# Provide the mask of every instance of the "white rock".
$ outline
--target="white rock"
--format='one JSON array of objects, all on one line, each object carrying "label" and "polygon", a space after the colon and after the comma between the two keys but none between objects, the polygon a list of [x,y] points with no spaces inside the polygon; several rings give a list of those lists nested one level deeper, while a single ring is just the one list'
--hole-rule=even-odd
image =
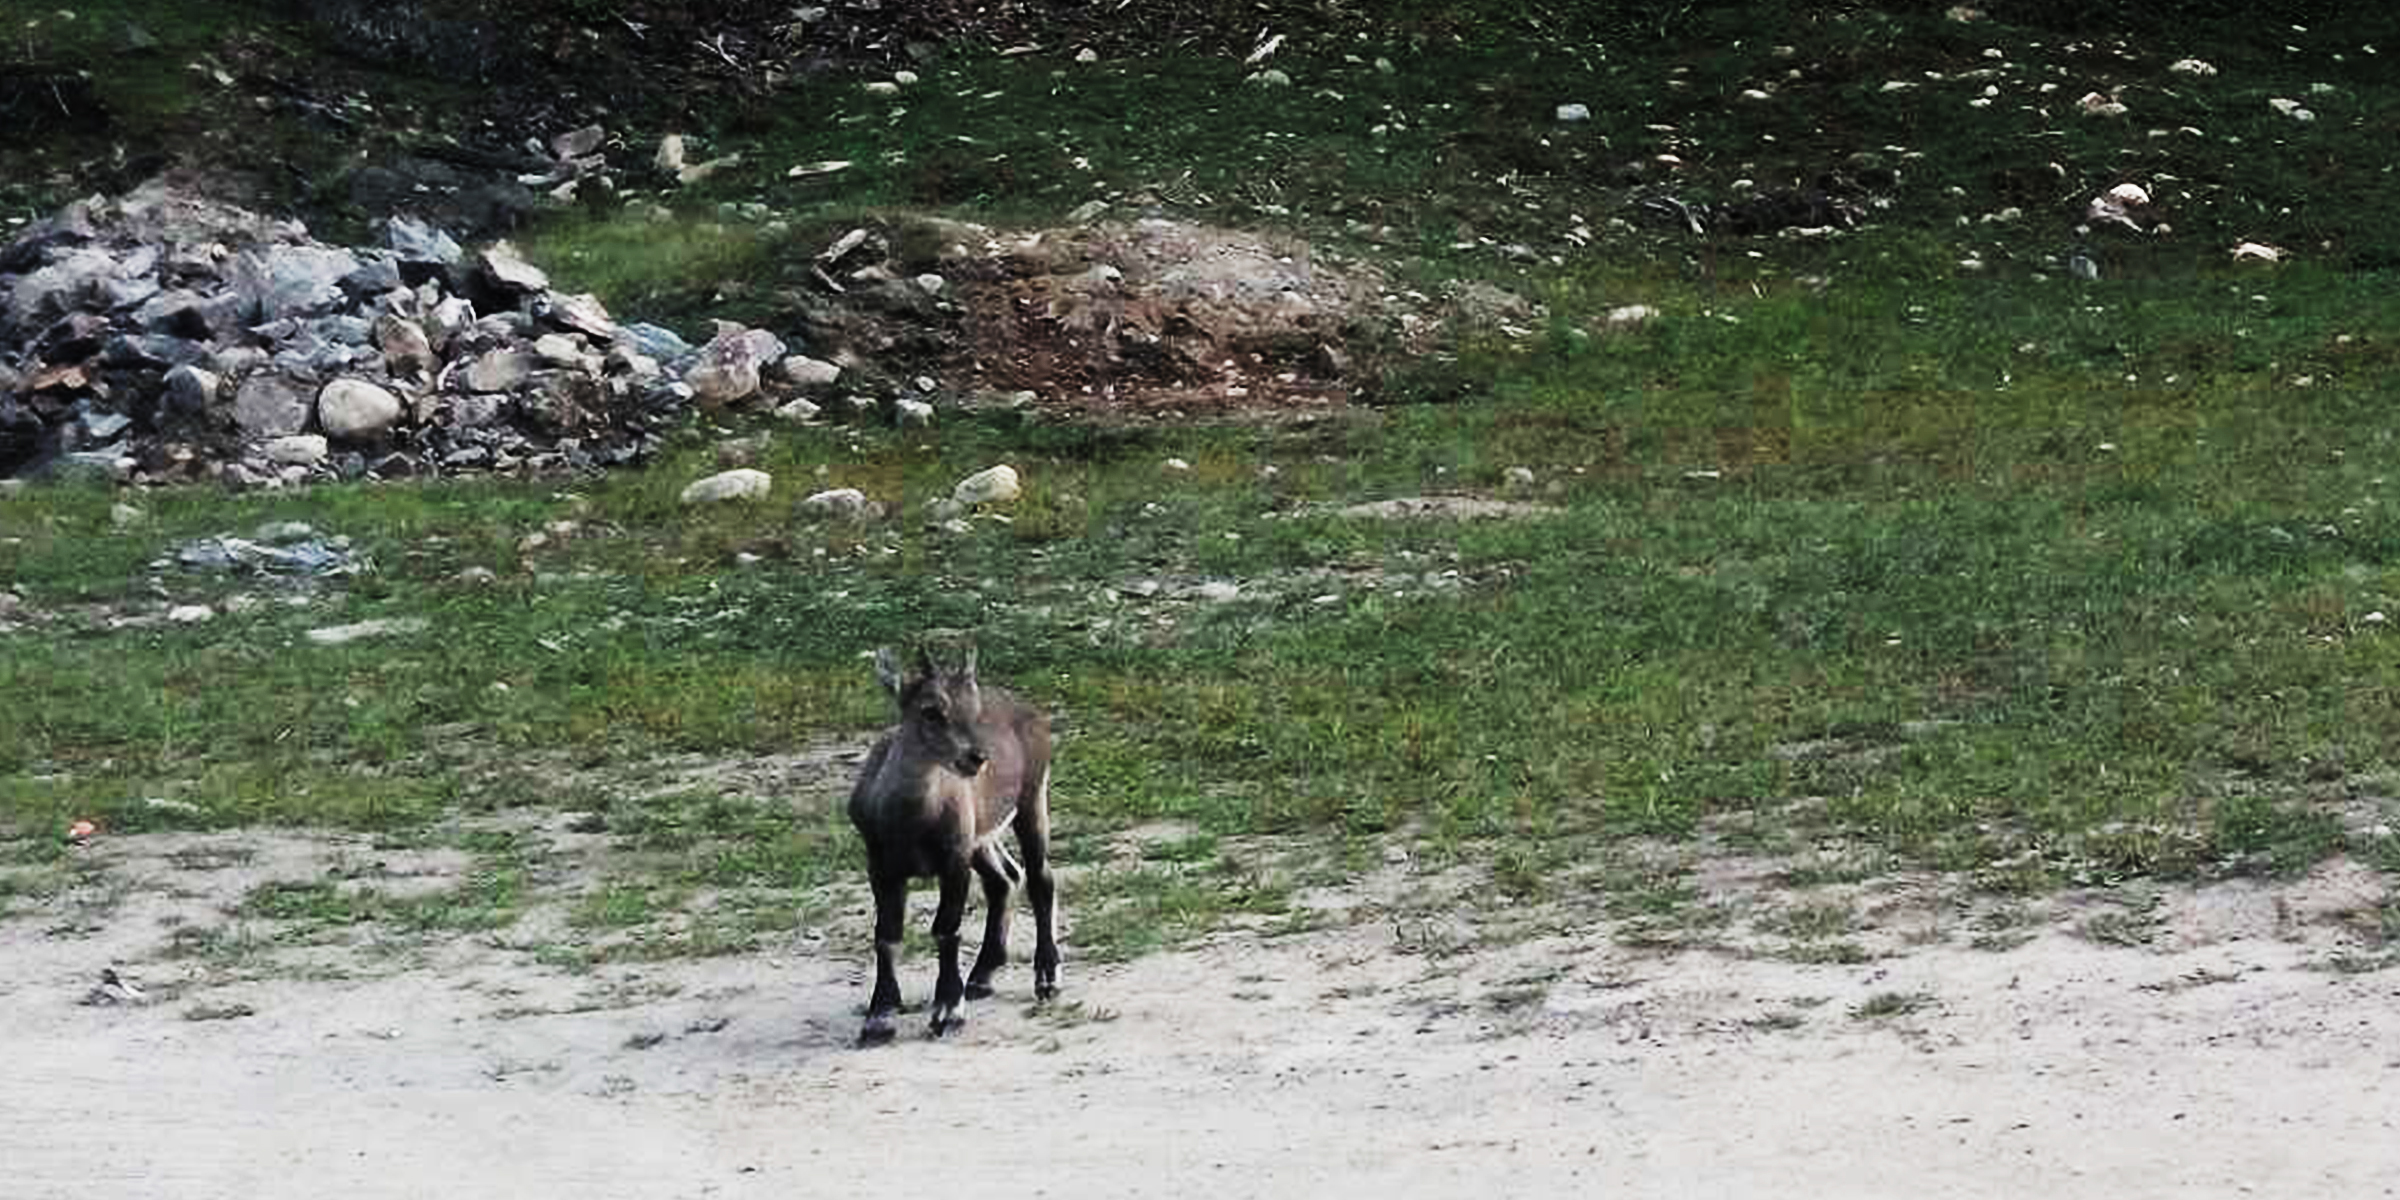
[{"label": "white rock", "polygon": [[1534,471],[1522,466],[1509,467],[1505,472],[1504,476],[1508,484],[1515,487],[1530,487],[1537,481]]},{"label": "white rock", "polygon": [[912,86],[920,81],[920,77],[913,71],[903,69],[894,72],[892,79],[894,83],[902,87]]},{"label": "white rock", "polygon": [[781,359],[778,369],[783,379],[797,386],[805,388],[831,387],[840,377],[843,369],[837,364],[803,355],[792,355]]},{"label": "white rock", "polygon": [[142,524],[147,518],[147,514],[141,509],[130,504],[119,503],[112,505],[110,512],[112,524],[120,529]]},{"label": "white rock", "polygon": [[312,434],[296,434],[273,438],[262,444],[261,451],[271,461],[283,465],[306,466],[322,462],[328,455],[328,442],[324,436]]},{"label": "white rock", "polygon": [[1290,87],[1293,81],[1286,72],[1275,68],[1269,68],[1255,73],[1248,77],[1246,82],[1256,86],[1269,87]]},{"label": "white rock", "polygon": [[1633,304],[1611,309],[1606,316],[1606,323],[1613,328],[1624,328],[1637,327],[1657,319],[1659,312],[1654,307],[1644,304]]},{"label": "white rock", "polygon": [[758,392],[759,372],[755,363],[745,360],[723,365],[706,362],[698,363],[686,372],[682,382],[691,389],[699,403],[708,406],[723,406]]},{"label": "white rock", "polygon": [[216,615],[214,610],[206,605],[179,605],[170,609],[167,615],[169,622],[177,624],[194,624],[204,622],[211,619]]},{"label": "white rock", "polygon": [[2151,204],[2151,198],[2148,192],[2139,185],[2128,182],[2114,186],[2105,193],[2107,198],[2126,207],[2143,207]]},{"label": "white rock", "polygon": [[685,168],[686,146],[683,135],[670,133],[660,139],[653,161],[657,169],[663,173],[672,174],[679,173]]},{"label": "white rock", "polygon": [[899,84],[886,80],[870,81],[863,85],[863,89],[867,94],[877,96],[897,96],[901,89]]},{"label": "white rock", "polygon": [[930,272],[914,276],[914,282],[919,288],[929,294],[938,295],[945,289],[947,282],[943,276]]},{"label": "white rock", "polygon": [[800,504],[803,509],[822,515],[841,518],[855,517],[865,512],[868,501],[866,495],[857,488],[841,488],[817,492],[805,498]]},{"label": "white rock", "polygon": [[2107,118],[2122,117],[2129,112],[2128,107],[2122,103],[2101,93],[2091,91],[2077,101],[2079,110],[2087,116]]},{"label": "white rock", "polygon": [[1555,111],[1555,118],[1561,122],[1578,122],[1590,120],[1591,112],[1587,105],[1578,102],[1558,105]]},{"label": "white rock", "polygon": [[344,625],[307,630],[304,635],[307,640],[318,645],[338,645],[373,637],[415,634],[429,628],[429,622],[423,618],[406,617],[376,619]]},{"label": "white rock", "polygon": [[1192,470],[1192,465],[1189,461],[1179,457],[1170,457],[1162,464],[1165,470],[1174,473],[1186,473]]},{"label": "white rock", "polygon": [[2278,97],[2268,100],[2269,107],[2276,112],[2297,121],[2307,122],[2315,120],[2315,114],[2295,100]]},{"label": "white rock", "polygon": [[1020,496],[1020,477],[1012,466],[1004,464],[991,467],[964,478],[954,487],[951,498],[960,505],[969,507],[1012,502]]},{"label": "white rock", "polygon": [[2211,63],[2195,58],[2185,58],[2175,62],[2168,68],[2172,73],[2196,78],[2209,78],[2218,75],[2218,70]]},{"label": "white rock", "polygon": [[2280,248],[2265,244],[2246,241],[2237,245],[2230,253],[2234,262],[2250,262],[2279,263],[2286,252]]},{"label": "white rock", "polygon": [[931,405],[922,401],[902,398],[895,402],[895,422],[902,427],[921,427],[928,426],[933,422],[934,410]]},{"label": "white rock", "polygon": [[1078,51],[1074,58],[1076,62],[1082,64],[1091,64],[1099,61],[1100,57],[1096,50],[1087,47]]},{"label": "white rock", "polygon": [[803,422],[815,419],[821,412],[820,406],[806,399],[794,399],[774,409],[774,413],[779,419],[795,422]]},{"label": "white rock", "polygon": [[686,487],[680,494],[680,503],[694,505],[734,500],[763,499],[772,489],[772,477],[765,472],[752,468],[737,468],[699,479]]}]

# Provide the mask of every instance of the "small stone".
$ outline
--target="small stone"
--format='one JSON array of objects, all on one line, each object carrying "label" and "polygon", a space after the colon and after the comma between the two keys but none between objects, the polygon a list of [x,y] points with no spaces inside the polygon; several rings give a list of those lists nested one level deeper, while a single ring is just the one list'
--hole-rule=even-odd
[{"label": "small stone", "polygon": [[1533,486],[1536,481],[1535,472],[1521,465],[1506,469],[1504,477],[1510,486],[1524,488]]},{"label": "small stone", "polygon": [[539,292],[548,289],[549,281],[545,273],[522,258],[512,243],[502,239],[485,248],[480,255],[480,262],[484,273],[492,282],[505,289],[522,292]]},{"label": "small stone", "polygon": [[1286,72],[1275,68],[1269,68],[1255,73],[1248,77],[1246,82],[1255,86],[1275,88],[1290,87],[1293,81]]},{"label": "small stone", "polygon": [[122,503],[113,504],[110,511],[112,525],[118,528],[126,528],[143,523],[147,518],[147,513],[135,506]]},{"label": "small stone", "polygon": [[661,173],[674,174],[685,169],[686,145],[684,135],[671,133],[661,137],[653,158],[653,164]]},{"label": "small stone", "polygon": [[2265,244],[2245,241],[2237,245],[2231,252],[2233,261],[2238,262],[2260,262],[2272,264],[2280,262],[2286,253],[2280,248]]},{"label": "small stone", "polygon": [[934,408],[925,402],[911,399],[899,399],[895,405],[895,422],[902,427],[919,427],[928,426],[933,422]]},{"label": "small stone", "polygon": [[2195,58],[2185,58],[2172,63],[2168,69],[2171,73],[2196,78],[2210,78],[2218,75],[2218,70],[2211,63]]},{"label": "small stone", "polygon": [[759,373],[755,363],[744,361],[725,364],[703,362],[695,365],[685,373],[682,382],[691,389],[697,402],[707,407],[721,407],[755,394],[759,388]]},{"label": "small stone", "polygon": [[904,69],[893,72],[892,81],[902,87],[912,86],[919,82],[920,78],[916,72],[909,70]]},{"label": "small stone", "polygon": [[457,583],[478,586],[489,586],[496,582],[497,576],[490,568],[479,566],[471,566],[460,570],[454,578]]},{"label": "small stone", "polygon": [[783,379],[796,386],[813,389],[831,387],[839,378],[843,370],[839,365],[804,355],[791,355],[780,360],[777,369]]},{"label": "small stone", "polygon": [[680,503],[692,505],[763,498],[772,490],[772,477],[765,472],[752,468],[738,468],[702,478],[687,486],[680,494]]},{"label": "small stone", "polygon": [[2379,625],[2387,623],[2388,617],[2386,613],[2377,609],[2366,614],[2362,618],[2363,623],[2371,625]]},{"label": "small stone", "polygon": [[1644,303],[1617,307],[1610,310],[1605,319],[1608,326],[1620,329],[1636,327],[1650,323],[1659,316],[1658,310]]},{"label": "small stone", "polygon": [[938,295],[946,288],[947,281],[943,276],[933,273],[923,273],[914,277],[914,283],[929,295]]},{"label": "small stone", "polygon": [[991,467],[962,479],[954,488],[951,497],[956,502],[967,507],[1012,502],[1020,496],[1020,477],[1012,466],[1004,464]]},{"label": "small stone", "polygon": [[212,608],[206,605],[179,605],[171,608],[167,614],[168,621],[175,624],[198,624],[212,619],[216,614]]},{"label": "small stone", "polygon": [[1227,581],[1211,580],[1202,583],[1195,588],[1192,594],[1199,599],[1214,603],[1227,603],[1240,599],[1240,591],[1238,585]]},{"label": "small stone", "polygon": [[563,160],[581,158],[589,155],[601,148],[606,139],[606,130],[601,126],[594,123],[556,136],[551,141],[550,148],[555,157]]},{"label": "small stone", "polygon": [[1567,123],[1588,121],[1591,117],[1591,111],[1587,105],[1578,103],[1559,104],[1554,112],[1557,121]]},{"label": "small stone", "polygon": [[374,336],[388,371],[395,376],[425,377],[434,370],[438,362],[423,327],[412,320],[388,313],[376,319]]},{"label": "small stone", "polygon": [[482,393],[508,392],[519,387],[529,379],[534,367],[534,359],[524,352],[510,347],[502,347],[488,351],[476,359],[465,372],[465,380],[470,391]]},{"label": "small stone", "polygon": [[1094,48],[1086,47],[1079,50],[1075,56],[1075,61],[1080,64],[1091,64],[1096,63],[1101,59],[1098,53]]},{"label": "small stone", "polygon": [[854,488],[840,488],[817,492],[805,498],[800,504],[804,510],[824,516],[838,518],[854,518],[866,512],[868,500],[864,492]]},{"label": "small stone", "polygon": [[886,80],[868,81],[863,86],[863,90],[869,95],[886,97],[898,95],[901,89],[899,84]]},{"label": "small stone", "polygon": [[322,462],[329,453],[328,441],[324,436],[312,434],[292,434],[267,440],[261,446],[261,452],[273,463],[290,466],[311,466]]},{"label": "small stone", "polygon": [[532,349],[535,356],[543,362],[552,366],[576,368],[584,365],[586,356],[582,347],[566,335],[553,333],[543,335],[535,340]]},{"label": "small stone", "polygon": [[821,409],[817,404],[805,399],[794,399],[774,409],[774,415],[780,419],[797,423],[813,420],[820,415]]},{"label": "small stone", "polygon": [[660,364],[649,356],[621,347],[614,347],[603,360],[603,370],[613,375],[627,376],[637,381],[648,381],[660,375],[662,371]]},{"label": "small stone", "polygon": [[1163,461],[1162,467],[1170,473],[1189,473],[1192,469],[1192,465],[1189,461],[1179,457],[1171,457]]},{"label": "small stone", "polygon": [[326,384],[317,397],[317,416],[320,427],[330,436],[351,440],[368,439],[382,435],[398,421],[402,411],[401,400],[389,391],[368,381],[356,379],[338,379]]},{"label": "small stone", "polygon": [[182,416],[193,416],[207,411],[215,402],[220,386],[217,376],[207,370],[187,364],[170,369],[163,378],[166,391],[167,406],[172,413]]}]

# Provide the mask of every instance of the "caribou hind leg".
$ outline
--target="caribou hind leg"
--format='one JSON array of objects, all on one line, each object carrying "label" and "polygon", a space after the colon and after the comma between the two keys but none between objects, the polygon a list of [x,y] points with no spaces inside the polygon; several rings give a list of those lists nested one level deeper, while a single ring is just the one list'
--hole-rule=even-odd
[{"label": "caribou hind leg", "polygon": [[986,910],[986,930],[978,953],[966,979],[964,995],[969,1001],[987,998],[994,994],[990,980],[1009,957],[1006,944],[1012,886],[1023,877],[1021,869],[996,840],[979,845],[971,863],[982,884]]},{"label": "caribou hind leg", "polygon": [[1048,782],[1046,768],[1033,803],[1021,805],[1014,818],[1014,830],[1023,859],[1026,887],[1036,924],[1036,946],[1034,954],[1035,992],[1036,1000],[1049,1000],[1057,995],[1060,955],[1055,936],[1055,883],[1049,861],[1049,827],[1047,807]]}]

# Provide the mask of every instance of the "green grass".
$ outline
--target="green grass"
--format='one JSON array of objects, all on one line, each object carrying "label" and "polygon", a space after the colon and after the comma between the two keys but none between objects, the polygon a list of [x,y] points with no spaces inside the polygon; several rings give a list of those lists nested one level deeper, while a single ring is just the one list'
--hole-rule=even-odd
[{"label": "green grass", "polygon": [[[669,200],[691,216],[572,215],[525,237],[563,285],[598,290],[623,317],[788,319],[788,288],[829,230],[917,205],[989,219],[1050,218],[1086,199],[1295,230],[1390,263],[1398,283],[1496,279],[1548,306],[1541,337],[1413,363],[1373,415],[1296,427],[1116,427],[945,414],[933,433],[776,429],[762,459],[779,484],[765,504],[690,511],[674,499],[741,423],[694,425],[654,467],[597,479],[323,487],[303,495],[147,494],[148,522],[117,530],[106,491],[40,489],[0,497],[0,576],[45,623],[0,637],[0,828],[34,848],[79,816],[119,830],[299,823],[421,834],[460,814],[596,810],[633,864],[575,902],[578,928],[650,947],[741,947],[792,922],[757,899],[852,878],[850,837],[824,797],[606,793],[589,779],[664,754],[757,755],[883,719],[859,652],[936,626],[976,631],[987,670],[1062,713],[1057,818],[1068,856],[1138,822],[1178,820],[1195,833],[1096,876],[1075,898],[1085,953],[1131,955],[1240,915],[1284,915],[1291,881],[1228,849],[1265,834],[1337,847],[1402,836],[1488,867],[1505,895],[1544,898],[1591,852],[1747,823],[1786,842],[1837,836],[1866,864],[1937,866],[2007,891],[2297,871],[2359,845],[2317,798],[2323,784],[2400,771],[2400,657],[2373,613],[2400,613],[2400,241],[2382,212],[2400,95],[2355,48],[2373,29],[2203,44],[2126,63],[2046,29],[1861,12],[1717,37],[1707,14],[1661,21],[1657,53],[1526,47],[1516,26],[1477,26],[1452,45],[1296,45],[1277,61],[1300,85],[1264,92],[1219,59],[951,58],[895,103],[834,77],[800,84],[779,112],[699,134],[696,154],[740,150],[747,165]],[[148,565],[186,538],[298,518],[357,539],[379,569],[287,607],[276,588],[158,572],[175,602],[255,592],[272,602],[195,627],[110,625],[161,608]],[[1826,240],[1695,238],[1640,223],[1628,200],[1654,190],[1710,202],[1850,164],[1861,151],[1899,170],[1872,228]],[[1334,516],[1336,504],[1435,490],[1495,491],[1521,466],[1562,511],[1534,521],[1385,523]],[[2160,192],[2173,236],[2092,240],[2104,278],[2072,283],[2055,266],[2084,198],[2129,177]],[[943,534],[914,516],[961,475],[1001,460],[1025,474],[1014,523]],[[308,923],[477,921],[507,902],[425,911],[322,888],[276,899]],[[1601,883],[1611,913],[1667,938],[1697,919],[1688,880],[1630,875]],[[860,527],[808,520],[799,496],[854,485],[905,515]],[[328,649],[299,638],[309,627],[397,614],[430,619],[426,634]],[[1136,583],[1236,579],[1245,599],[1222,606],[1141,595]],[[2115,123],[2073,115],[2074,95],[2124,81],[2136,115]],[[1788,936],[1840,955],[1846,921],[1795,909]],[[2238,237],[2292,246],[2287,267],[2237,271],[2224,256]],[[1664,314],[1640,331],[1602,331],[1606,311],[1639,301]],[[829,181],[791,182],[783,167],[826,157],[859,164]],[[1623,164],[1672,150],[1686,166],[1623,185]],[[2163,73],[2187,50],[2224,71],[2205,87]],[[2304,96],[2321,118],[2304,128],[2266,108],[2268,95]],[[790,231],[717,212],[721,202],[767,204]],[[748,898],[684,924],[703,891]],[[1547,119],[1568,98],[1600,115],[1572,128]],[[1793,884],[1849,880],[1848,867],[1798,868]],[[1987,67],[2004,100],[1971,109]]]}]

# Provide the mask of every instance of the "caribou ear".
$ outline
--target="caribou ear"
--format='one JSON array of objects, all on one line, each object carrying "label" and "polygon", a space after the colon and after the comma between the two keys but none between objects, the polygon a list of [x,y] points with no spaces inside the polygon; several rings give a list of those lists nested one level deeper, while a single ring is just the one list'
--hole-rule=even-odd
[{"label": "caribou ear", "polygon": [[903,681],[901,669],[898,659],[890,648],[883,647],[876,650],[874,658],[874,671],[876,680],[896,702],[899,698],[903,689]]},{"label": "caribou ear", "polygon": [[936,678],[940,674],[928,647],[921,642],[917,648],[916,669],[920,676],[929,679]]},{"label": "caribou ear", "polygon": [[959,673],[963,680],[971,684],[975,681],[977,665],[977,650],[972,644],[964,649],[963,664]]}]

